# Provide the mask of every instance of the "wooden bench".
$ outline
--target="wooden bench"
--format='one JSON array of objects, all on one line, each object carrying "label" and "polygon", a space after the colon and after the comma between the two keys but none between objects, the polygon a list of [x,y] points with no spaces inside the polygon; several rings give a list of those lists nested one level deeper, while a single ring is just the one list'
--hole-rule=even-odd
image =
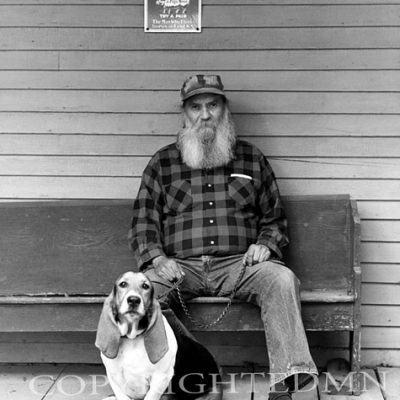
[{"label": "wooden bench", "polygon": [[[120,273],[134,268],[133,257],[127,245],[127,232],[130,224],[132,201],[60,201],[54,202],[4,203],[0,205],[0,222],[2,229],[0,240],[0,339],[9,346],[0,346],[0,359],[4,362],[73,362],[68,347],[68,338],[75,335],[75,340],[80,346],[89,337],[92,342],[104,296],[110,292],[113,282]],[[361,273],[359,262],[360,225],[356,204],[346,195],[327,195],[323,196],[286,196],[283,200],[289,223],[290,244],[285,252],[285,261],[300,279],[303,321],[307,331],[349,331],[349,358],[352,371],[358,372],[360,368],[360,299]],[[239,337],[263,332],[258,308],[248,304],[234,302],[224,319],[212,329],[217,336],[232,332]],[[225,306],[227,299],[199,298],[192,301],[189,306],[192,314],[205,321],[213,320]],[[37,338],[33,346],[43,344],[39,357],[27,346],[28,336]],[[266,353],[249,355],[247,361],[263,363]],[[51,349],[55,342],[67,349],[52,358]],[[189,328],[203,339],[207,335],[182,317]],[[218,350],[220,342],[210,341],[211,346],[220,362],[224,357]],[[235,345],[246,353],[246,343],[253,344],[253,338]],[[94,362],[101,362],[93,345]]]}]

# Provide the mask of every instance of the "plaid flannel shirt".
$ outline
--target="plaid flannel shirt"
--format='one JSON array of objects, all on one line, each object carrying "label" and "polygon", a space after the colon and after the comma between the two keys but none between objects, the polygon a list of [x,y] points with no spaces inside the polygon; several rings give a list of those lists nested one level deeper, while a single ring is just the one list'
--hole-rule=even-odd
[{"label": "plaid flannel shirt", "polygon": [[254,243],[266,245],[277,259],[282,257],[280,248],[288,243],[286,230],[287,224],[273,171],[265,157],[255,146],[243,141],[238,141],[235,150],[235,158],[226,166],[208,170],[197,170],[189,168],[183,162],[176,144],[166,146],[154,155],[144,171],[137,198],[134,203],[132,224],[129,234],[129,241],[138,263],[139,268],[143,268],[154,258],[160,255],[169,257],[184,258],[206,255],[222,256],[245,253],[250,245]]}]

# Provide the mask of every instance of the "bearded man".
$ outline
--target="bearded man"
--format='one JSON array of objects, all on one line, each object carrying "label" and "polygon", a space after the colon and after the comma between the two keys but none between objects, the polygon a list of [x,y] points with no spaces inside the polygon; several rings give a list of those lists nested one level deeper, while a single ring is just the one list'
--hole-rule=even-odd
[{"label": "bearded man", "polygon": [[[311,357],[301,317],[298,279],[282,261],[281,248],[288,243],[287,224],[273,171],[262,152],[250,143],[238,139],[220,77],[215,75],[195,75],[185,81],[181,90],[183,125],[176,142],[161,149],[152,157],[143,174],[141,185],[134,206],[132,225],[129,238],[140,269],[144,271],[154,283],[157,293],[164,293],[177,280],[183,279],[180,288],[185,299],[201,296],[229,296],[236,285],[236,298],[259,306],[265,329],[271,380],[270,400],[290,400],[295,375],[317,374],[317,370]],[[176,301],[175,293],[171,291],[166,302],[169,306]],[[248,264],[242,279],[236,284],[244,263]]]}]

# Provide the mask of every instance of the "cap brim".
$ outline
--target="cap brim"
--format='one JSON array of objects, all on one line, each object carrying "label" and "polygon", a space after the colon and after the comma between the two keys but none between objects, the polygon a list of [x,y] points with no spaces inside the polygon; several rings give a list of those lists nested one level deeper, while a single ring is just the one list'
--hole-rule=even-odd
[{"label": "cap brim", "polygon": [[226,97],[225,93],[221,90],[216,88],[212,88],[202,87],[204,88],[199,88],[192,91],[186,95],[184,96],[182,96],[182,101],[188,100],[187,99],[200,94],[215,94],[220,95],[226,98]]}]

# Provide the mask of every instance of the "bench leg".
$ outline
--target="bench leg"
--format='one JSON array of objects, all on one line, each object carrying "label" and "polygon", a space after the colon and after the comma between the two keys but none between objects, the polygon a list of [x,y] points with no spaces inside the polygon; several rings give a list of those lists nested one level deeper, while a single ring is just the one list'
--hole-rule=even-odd
[{"label": "bench leg", "polygon": [[350,349],[351,353],[350,360],[351,366],[350,364],[350,369],[353,374],[352,380],[353,382],[353,395],[358,396],[360,395],[361,391],[362,374],[360,373],[361,357],[361,330],[359,326],[358,328],[350,332]]}]

